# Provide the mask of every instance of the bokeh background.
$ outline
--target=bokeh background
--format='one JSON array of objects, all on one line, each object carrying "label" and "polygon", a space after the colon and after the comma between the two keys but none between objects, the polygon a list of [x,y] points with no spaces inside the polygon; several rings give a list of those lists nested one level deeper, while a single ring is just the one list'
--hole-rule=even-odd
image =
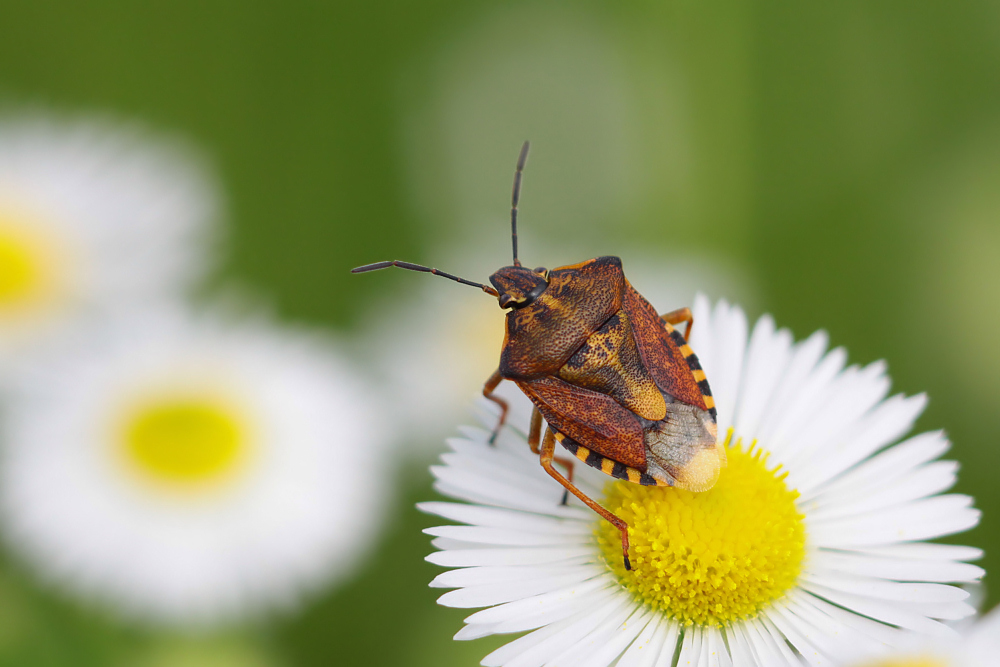
[{"label": "bokeh background", "polygon": [[[520,141],[533,140],[522,203],[522,256],[528,264],[556,265],[608,253],[680,267],[697,287],[702,270],[711,295],[743,299],[752,317],[768,311],[800,338],[821,327],[859,363],[887,358],[896,391],[931,395],[919,429],[946,429],[963,466],[957,491],[973,494],[984,514],[980,527],[957,540],[986,548],[986,571],[1000,570],[1000,343],[1000,3],[981,0],[828,3],[740,2],[491,3],[478,0],[303,3],[218,0],[159,3],[0,0],[0,109],[106,113],[132,119],[200,146],[220,174],[229,208],[226,254],[215,284],[244,286],[267,298],[284,321],[331,328],[358,341],[359,355],[375,373],[390,344],[419,356],[423,338],[406,334],[423,277],[396,272],[351,277],[349,267],[392,257],[428,263],[480,280],[507,261],[509,185]],[[299,611],[219,631],[180,634],[133,627],[42,587],[19,563],[0,556],[0,665],[416,665],[474,665],[498,641],[452,642],[464,612],[436,607],[424,527],[432,524],[412,503],[434,497],[425,467],[439,435],[415,422],[398,434],[398,468],[370,472],[370,483],[392,491],[395,505],[377,546],[355,579],[309,599]],[[402,336],[374,346],[376,324],[393,323]],[[1000,588],[987,579],[987,605],[1000,600]],[[457,295],[462,289],[439,280],[439,295]],[[479,387],[474,381],[457,390],[470,401]],[[430,314],[444,301],[417,298]],[[484,298],[498,329],[502,316]]]}]

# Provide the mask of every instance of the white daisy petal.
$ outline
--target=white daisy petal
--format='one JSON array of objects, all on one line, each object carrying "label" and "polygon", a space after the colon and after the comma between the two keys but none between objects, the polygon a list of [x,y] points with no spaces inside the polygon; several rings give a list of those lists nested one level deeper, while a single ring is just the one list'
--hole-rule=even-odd
[{"label": "white daisy petal", "polygon": [[336,351],[318,337],[280,330],[260,322],[237,325],[213,315],[191,316],[178,311],[156,309],[112,319],[67,339],[31,368],[13,378],[2,433],[0,517],[8,542],[42,577],[81,596],[107,601],[127,617],[179,624],[219,622],[266,609],[291,606],[306,591],[351,572],[375,537],[386,498],[356,470],[388,470],[387,449],[362,385]]},{"label": "white daisy petal", "polygon": [[811,501],[814,507],[821,507],[826,501],[836,504],[846,499],[855,497],[859,491],[888,483],[906,474],[913,469],[938,457],[948,449],[949,444],[942,432],[930,432],[920,434],[884,451],[862,463],[848,472],[815,490],[815,494],[803,493],[803,502]]},{"label": "white daisy petal", "polygon": [[773,634],[755,620],[750,620],[741,626],[742,631],[753,648],[760,664],[778,667],[782,665],[796,665],[797,662],[782,640],[780,648]]},{"label": "white daisy petal", "polygon": [[653,663],[655,667],[674,667],[675,661],[680,649],[681,636],[679,631],[674,631],[673,628],[677,624],[672,624],[668,621],[663,625],[667,625],[670,629],[664,630],[665,640],[661,647],[655,662]]},{"label": "white daisy petal", "polygon": [[731,424],[741,379],[747,336],[747,322],[742,310],[728,305],[721,300],[716,306],[712,315],[713,333],[713,348],[708,365],[703,364],[706,374],[709,378],[719,416],[718,427],[720,433],[725,433]]},{"label": "white daisy petal", "polygon": [[542,512],[556,516],[581,517],[585,514],[577,508],[559,505],[563,492],[553,489],[544,495],[531,494],[526,491],[519,492],[517,486],[494,481],[485,476],[472,473],[466,474],[452,467],[434,466],[430,470],[438,481],[434,487],[444,495],[469,502],[533,512]]},{"label": "white daisy petal", "polygon": [[594,610],[582,612],[568,619],[554,623],[510,643],[488,655],[482,662],[483,666],[505,665],[509,667],[540,667],[595,629],[608,619],[624,618],[630,610],[629,600],[623,595],[618,595],[609,603]]},{"label": "white daisy petal", "polygon": [[788,621],[809,638],[810,642],[819,648],[827,655],[850,655],[856,648],[857,644],[871,642],[868,637],[851,631],[838,621],[820,612],[812,605],[808,604],[802,596],[790,597],[785,608],[785,614]]},{"label": "white daisy petal", "polygon": [[[460,424],[457,429],[463,438],[447,438],[446,443],[453,450],[463,445],[467,440],[476,443],[486,444],[491,436],[491,432],[483,428],[466,424]],[[515,452],[503,447],[498,446],[491,448],[490,452],[505,451],[512,454]],[[492,422],[496,419],[497,414],[494,410],[491,414],[489,421]]]},{"label": "white daisy petal", "polygon": [[659,614],[654,614],[651,620],[619,659],[616,667],[651,667],[655,664],[662,653],[669,653],[668,666],[673,657],[679,631],[679,627],[675,624],[665,621]]},{"label": "white daisy petal", "polygon": [[605,575],[598,568],[592,567],[585,570],[586,574],[574,569],[550,577],[473,585],[446,593],[438,598],[438,603],[446,607],[469,608],[491,606],[553,591],[576,582],[585,581],[590,578]]},{"label": "white daisy petal", "polygon": [[486,545],[455,540],[448,538],[436,537],[430,542],[435,549],[446,550],[466,551],[485,550],[490,549],[490,545]]},{"label": "white daisy petal", "polygon": [[708,667],[733,667],[733,663],[723,637],[719,629],[712,627],[706,629],[707,641],[707,647]]},{"label": "white daisy petal", "polygon": [[541,497],[547,496],[551,490],[544,484],[545,480],[534,475],[527,476],[521,461],[515,461],[509,456],[506,461],[501,453],[495,456],[474,456],[466,455],[460,452],[443,454],[441,459],[444,466],[433,466],[432,469],[438,479],[449,482],[449,478],[445,476],[450,469],[460,468],[468,474],[487,480],[493,480],[499,483],[519,484],[523,488],[539,493]]},{"label": "white daisy petal", "polygon": [[789,646],[783,635],[771,624],[767,620],[767,616],[760,616],[747,625],[756,627],[758,633],[780,657],[780,659],[775,659],[774,665],[790,665],[796,667],[801,667],[801,661],[795,654]]},{"label": "white daisy petal", "polygon": [[727,637],[729,641],[729,647],[734,665],[749,665],[764,664],[758,658],[756,653],[744,631],[745,626],[742,624],[737,624],[732,627],[727,629]]},{"label": "white daisy petal", "polygon": [[[531,605],[526,615],[507,615],[506,620],[486,623],[474,622],[477,617],[475,613],[466,619],[467,625],[455,635],[455,639],[462,640],[478,638],[490,635],[516,633],[543,627],[577,614],[581,608],[597,608],[611,601],[617,592],[606,585],[607,581],[593,580],[582,585],[573,585],[563,590],[524,599],[536,602],[542,600],[559,598],[558,604],[545,605],[540,611]],[[604,587],[584,594],[583,590],[589,583],[596,583]],[[491,608],[499,609],[525,601],[519,599],[517,602],[509,603]]]},{"label": "white daisy petal", "polygon": [[745,662],[737,660],[737,664],[756,665],[781,665],[768,645],[764,645],[759,636],[749,622],[735,625],[729,629],[730,642],[739,644],[738,652],[746,657]]},{"label": "white daisy petal", "polygon": [[[813,411],[800,421],[788,434],[790,440],[809,444],[798,449],[795,455],[782,459],[797,478],[794,482],[797,488],[804,485],[797,479],[804,476],[807,481],[806,472],[820,468],[837,454],[842,442],[852,442],[851,431],[856,430],[856,422],[885,396],[889,388],[889,381],[884,375],[884,364],[876,362],[864,368],[850,367],[834,379],[819,396]],[[808,468],[801,463],[804,459],[809,460]],[[797,472],[800,466],[803,472]]]},{"label": "white daisy petal", "polygon": [[477,612],[466,618],[465,622],[472,625],[488,625],[495,628],[495,633],[518,632],[537,628],[568,617],[582,609],[596,608],[605,603],[618,594],[610,577],[592,579],[581,583],[576,583],[559,590],[506,603]]},{"label": "white daisy petal", "polygon": [[[579,611],[570,617],[554,622],[517,639],[503,646],[486,656],[480,663],[486,667],[497,667],[513,664],[531,664],[524,661],[536,654],[544,652],[548,641],[556,637],[564,630],[581,624],[585,632],[598,623],[600,619],[611,612],[606,605],[590,612]],[[541,659],[533,664],[542,664],[545,658]],[[513,662],[520,659],[518,663]]]},{"label": "white daisy petal", "polygon": [[[547,610],[543,613],[534,614],[520,618],[513,618],[507,621],[495,624],[496,634],[524,631],[542,627],[560,619],[567,618],[581,609],[594,608],[613,603],[618,592],[608,587],[586,600],[579,598],[575,604]],[[583,606],[584,602],[594,605],[592,607]]]},{"label": "white daisy petal", "polygon": [[926,616],[913,605],[893,604],[896,601],[878,600],[815,584],[809,584],[805,589],[831,602],[883,622],[918,632],[939,635],[951,635],[954,631],[949,627]]},{"label": "white daisy petal", "polygon": [[[836,614],[827,613],[833,606],[815,597],[806,595],[797,595],[789,600],[788,609],[793,612],[797,618],[821,631],[816,637],[818,644],[824,645],[828,653],[834,650],[842,657],[859,654],[864,650],[874,650],[883,645],[883,641],[870,636],[866,631],[858,632],[859,626]],[[830,646],[839,648],[831,650]],[[822,637],[821,642],[817,637]]]},{"label": "white daisy petal", "polygon": [[810,527],[810,536],[816,545],[834,548],[872,546],[908,541],[931,539],[967,530],[979,523],[980,511],[971,508],[972,500],[969,496],[950,494],[916,501],[875,514],[818,522]]},{"label": "white daisy petal", "polygon": [[890,645],[899,640],[899,633],[893,628],[854,613],[849,612],[803,591],[797,591],[790,596],[801,606],[813,609],[823,615],[832,619],[842,627],[848,627],[858,631],[862,637],[875,641],[865,643],[870,646],[877,646]]},{"label": "white daisy petal", "polygon": [[[692,314],[699,326],[697,337],[699,349],[709,357],[713,348],[713,333],[715,329],[711,322],[712,312],[712,305],[706,294],[699,291],[695,296],[691,308]],[[696,336],[692,331],[692,341]]]},{"label": "white daisy petal", "polygon": [[839,573],[901,581],[913,581],[971,583],[979,580],[984,573],[982,568],[966,563],[949,560],[905,559],[897,557],[883,557],[871,555],[861,552],[836,552],[818,549],[810,558],[810,567],[822,571],[831,571]]},{"label": "white daisy petal", "polygon": [[797,440],[789,434],[800,429],[803,424],[808,424],[817,410],[823,409],[831,384],[840,373],[847,359],[846,351],[842,348],[836,348],[822,357],[815,367],[811,369],[799,383],[797,389],[786,404],[781,405],[781,414],[776,417],[770,433],[767,437],[768,449],[783,462],[799,454],[815,451],[815,447],[809,438],[805,441]]},{"label": "white daisy petal", "polygon": [[495,624],[479,624],[475,625],[464,625],[452,638],[457,641],[469,641],[489,636],[496,634],[500,634]]},{"label": "white daisy petal", "polygon": [[747,354],[746,371],[734,422],[737,431],[750,440],[756,439],[760,424],[770,403],[770,399],[781,379],[792,356],[792,337],[790,332],[786,330],[775,331],[773,319],[765,315],[755,324]]},{"label": "white daisy petal", "polygon": [[445,567],[539,565],[551,563],[559,563],[592,558],[592,548],[588,545],[573,546],[517,548],[450,550],[433,552],[425,558],[428,562]]},{"label": "white daisy petal", "polygon": [[812,474],[800,476],[797,486],[806,498],[827,482],[909,431],[926,404],[924,394],[907,398],[898,396],[888,399],[863,418],[845,435],[841,435],[836,439],[818,445],[826,455],[815,459],[811,468]]},{"label": "white daisy petal", "polygon": [[956,621],[968,618],[972,616],[976,613],[976,609],[971,605],[965,602],[950,602],[948,603],[924,604],[915,607],[923,613],[936,618],[948,621]]},{"label": "white daisy petal", "polygon": [[[517,530],[475,526],[439,526],[423,529],[425,534],[440,537],[445,537],[466,542],[471,542],[488,545],[515,546],[546,546],[563,544],[567,542],[566,534],[550,534]],[[570,537],[571,542],[589,539],[589,535],[585,534],[574,539]]]},{"label": "white daisy petal", "polygon": [[485,527],[515,529],[528,532],[551,533],[566,535],[590,534],[591,530],[589,522],[560,520],[540,515],[495,508],[479,507],[456,503],[429,502],[417,504],[419,510],[463,523]]},{"label": "white daisy petal", "polygon": [[901,543],[888,545],[867,547],[858,550],[864,553],[890,558],[927,560],[938,561],[968,561],[982,559],[983,551],[977,548],[957,545],[926,543]]},{"label": "white daisy petal", "polygon": [[941,636],[937,636],[914,633],[898,639],[897,645],[888,650],[883,649],[870,651],[857,656],[855,660],[842,662],[842,667],[865,667],[899,665],[940,665],[944,667],[994,667],[1000,654],[1000,626],[998,620],[1000,613],[994,610],[976,622],[959,626],[959,632]]},{"label": "white daisy petal", "polygon": [[811,514],[811,520],[815,522],[837,519],[849,516],[858,516],[880,512],[891,507],[938,494],[951,488],[957,480],[958,463],[953,461],[938,461],[914,470],[903,478],[882,484],[880,489],[865,498],[857,498],[839,503],[828,503],[825,508],[814,510]]},{"label": "white daisy petal", "polygon": [[605,631],[592,633],[563,654],[549,663],[553,665],[566,665],[576,667],[604,667],[613,662],[645,627],[649,622],[654,612],[639,608],[634,610],[630,616],[616,626],[605,624]]},{"label": "white daisy petal", "polygon": [[781,439],[777,436],[776,429],[781,428],[791,412],[790,406],[801,394],[803,384],[812,373],[822,358],[828,344],[827,334],[823,331],[817,331],[807,339],[794,346],[787,366],[774,391],[761,419],[757,435],[758,441],[769,442],[769,451],[780,456]]},{"label": "white daisy petal", "polygon": [[792,613],[783,605],[776,605],[768,614],[768,618],[807,663],[819,667],[828,667],[835,663],[828,656],[832,653],[837,656],[840,652],[836,647],[831,645],[825,634],[825,628],[817,628],[806,624]]},{"label": "white daisy petal", "polygon": [[969,633],[971,640],[981,646],[977,647],[984,651],[992,649],[994,657],[1000,650],[1000,616],[1000,607],[996,607],[991,611],[982,617]]},{"label": "white daisy petal", "polygon": [[[979,580],[983,569],[965,562],[981,557],[981,550],[920,542],[971,528],[980,516],[966,495],[940,495],[955,483],[957,465],[937,459],[949,446],[941,433],[921,434],[895,446],[925,406],[924,396],[886,398],[890,386],[883,363],[847,368],[843,349],[826,352],[827,336],[819,332],[798,345],[765,316],[748,336],[746,318],[738,308],[697,297],[692,311],[697,321],[691,341],[712,388],[722,433],[733,424],[727,464],[713,490],[697,493],[619,483],[582,464],[574,467],[576,485],[629,523],[631,575],[623,570],[618,532],[570,498],[569,506],[561,505],[563,488],[542,471],[524,441],[526,424],[513,424],[495,448],[487,444],[485,430],[467,430],[433,470],[439,491],[474,504],[423,503],[420,509],[463,524],[428,529],[439,552],[430,561],[460,569],[441,574],[431,585],[458,588],[442,597],[443,605],[489,607],[470,615],[458,639],[532,630],[486,657],[484,665],[568,665],[638,667],[712,667],[830,665],[897,644],[908,630],[947,638],[955,632],[941,621],[960,619],[972,612],[966,591],[947,584]],[[749,612],[740,606],[761,599]]]},{"label": "white daisy petal", "polygon": [[439,574],[429,585],[434,588],[466,588],[489,584],[502,584],[521,580],[528,581],[534,579],[548,579],[557,574],[585,581],[596,574],[603,574],[602,570],[595,568],[592,564],[576,565],[561,565],[526,567],[479,567],[455,569]]},{"label": "white daisy petal", "polygon": [[687,629],[683,637],[681,644],[678,658],[676,662],[677,667],[698,667],[702,661],[702,645],[701,628],[693,627]]},{"label": "white daisy petal", "polygon": [[[575,667],[584,656],[592,652],[596,645],[603,644],[604,640],[610,637],[614,630],[627,620],[629,616],[637,612],[632,605],[626,603],[617,608],[613,613],[599,622],[596,626],[586,633],[571,640],[568,644],[564,641],[560,650],[546,660],[545,667]],[[569,639],[571,633],[565,633],[563,640]]]}]

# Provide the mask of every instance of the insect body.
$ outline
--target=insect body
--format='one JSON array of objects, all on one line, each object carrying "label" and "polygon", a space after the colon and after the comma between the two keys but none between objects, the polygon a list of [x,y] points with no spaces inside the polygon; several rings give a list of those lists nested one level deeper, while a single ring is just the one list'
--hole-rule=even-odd
[{"label": "insect body", "polygon": [[[584,493],[573,483],[573,460],[554,456],[556,442],[587,464],[613,477],[642,485],[673,486],[697,492],[712,488],[726,462],[725,450],[718,442],[714,402],[704,372],[686,340],[693,321],[687,307],[661,316],[626,280],[619,257],[606,256],[555,269],[526,269],[517,258],[516,218],[521,176],[528,148],[525,142],[516,169],[511,213],[514,262],[490,276],[491,287],[423,266],[397,261],[381,262],[353,269],[357,273],[393,266],[432,273],[477,287],[498,298],[500,307],[506,309],[506,333],[498,368],[484,384],[483,394],[502,408],[491,442],[505,423],[507,403],[493,393],[502,380],[514,381],[534,404],[528,441],[547,473],[621,531],[624,563],[629,569],[627,524]],[[686,336],[672,326],[687,322]],[[565,477],[552,463],[566,467]],[[548,426],[542,438],[542,418]]]}]

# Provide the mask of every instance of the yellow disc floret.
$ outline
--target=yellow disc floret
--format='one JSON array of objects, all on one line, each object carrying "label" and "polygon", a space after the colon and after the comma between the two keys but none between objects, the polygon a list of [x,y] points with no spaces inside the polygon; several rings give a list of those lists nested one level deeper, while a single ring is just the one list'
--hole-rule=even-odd
[{"label": "yellow disc floret", "polygon": [[948,667],[949,663],[935,658],[918,656],[909,658],[894,658],[868,663],[864,663],[863,667]]},{"label": "yellow disc floret", "polygon": [[55,270],[52,249],[40,235],[31,231],[26,225],[14,224],[8,215],[0,210],[0,312],[26,306],[43,299],[51,291]]},{"label": "yellow disc floret", "polygon": [[231,470],[245,448],[246,436],[242,421],[233,409],[221,402],[199,397],[186,399],[182,397],[153,401],[132,412],[125,425],[123,442],[127,457],[141,472],[161,482],[188,484],[212,481]]},{"label": "yellow disc floret", "polygon": [[628,523],[632,572],[624,569],[619,531],[604,520],[596,528],[596,537],[606,562],[626,588],[645,604],[686,625],[721,626],[742,619],[752,618],[796,583],[805,553],[804,518],[795,505],[799,493],[788,488],[779,467],[768,468],[766,454],[752,446],[745,451],[739,442],[727,450],[728,465],[713,488],[700,494],[669,487],[649,487],[611,481],[607,487],[603,505]]}]

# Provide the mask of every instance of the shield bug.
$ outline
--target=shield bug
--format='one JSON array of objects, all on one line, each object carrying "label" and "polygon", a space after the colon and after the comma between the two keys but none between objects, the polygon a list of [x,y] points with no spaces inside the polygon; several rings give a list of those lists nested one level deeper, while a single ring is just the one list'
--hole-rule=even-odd
[{"label": "shield bug", "polygon": [[[506,333],[497,370],[486,380],[482,394],[501,408],[490,442],[494,442],[505,421],[509,405],[493,392],[503,380],[514,381],[533,403],[528,442],[548,474],[620,531],[625,565],[630,570],[628,524],[581,491],[573,482],[573,460],[554,455],[557,442],[579,460],[613,477],[646,486],[672,486],[697,492],[713,487],[727,458],[718,438],[715,406],[705,374],[687,341],[694,320],[688,307],[661,315],[627,282],[619,257],[605,256],[550,270],[522,266],[517,253],[517,217],[521,180],[529,146],[526,141],[519,155],[514,178],[511,213],[513,264],[496,271],[490,278],[491,287],[425,266],[399,261],[385,261],[354,268],[352,274],[392,267],[427,272],[478,288],[495,297],[506,312]],[[566,467],[566,476],[554,467],[554,462]],[[687,323],[684,335],[673,326]],[[542,438],[542,419],[547,425]]]}]

